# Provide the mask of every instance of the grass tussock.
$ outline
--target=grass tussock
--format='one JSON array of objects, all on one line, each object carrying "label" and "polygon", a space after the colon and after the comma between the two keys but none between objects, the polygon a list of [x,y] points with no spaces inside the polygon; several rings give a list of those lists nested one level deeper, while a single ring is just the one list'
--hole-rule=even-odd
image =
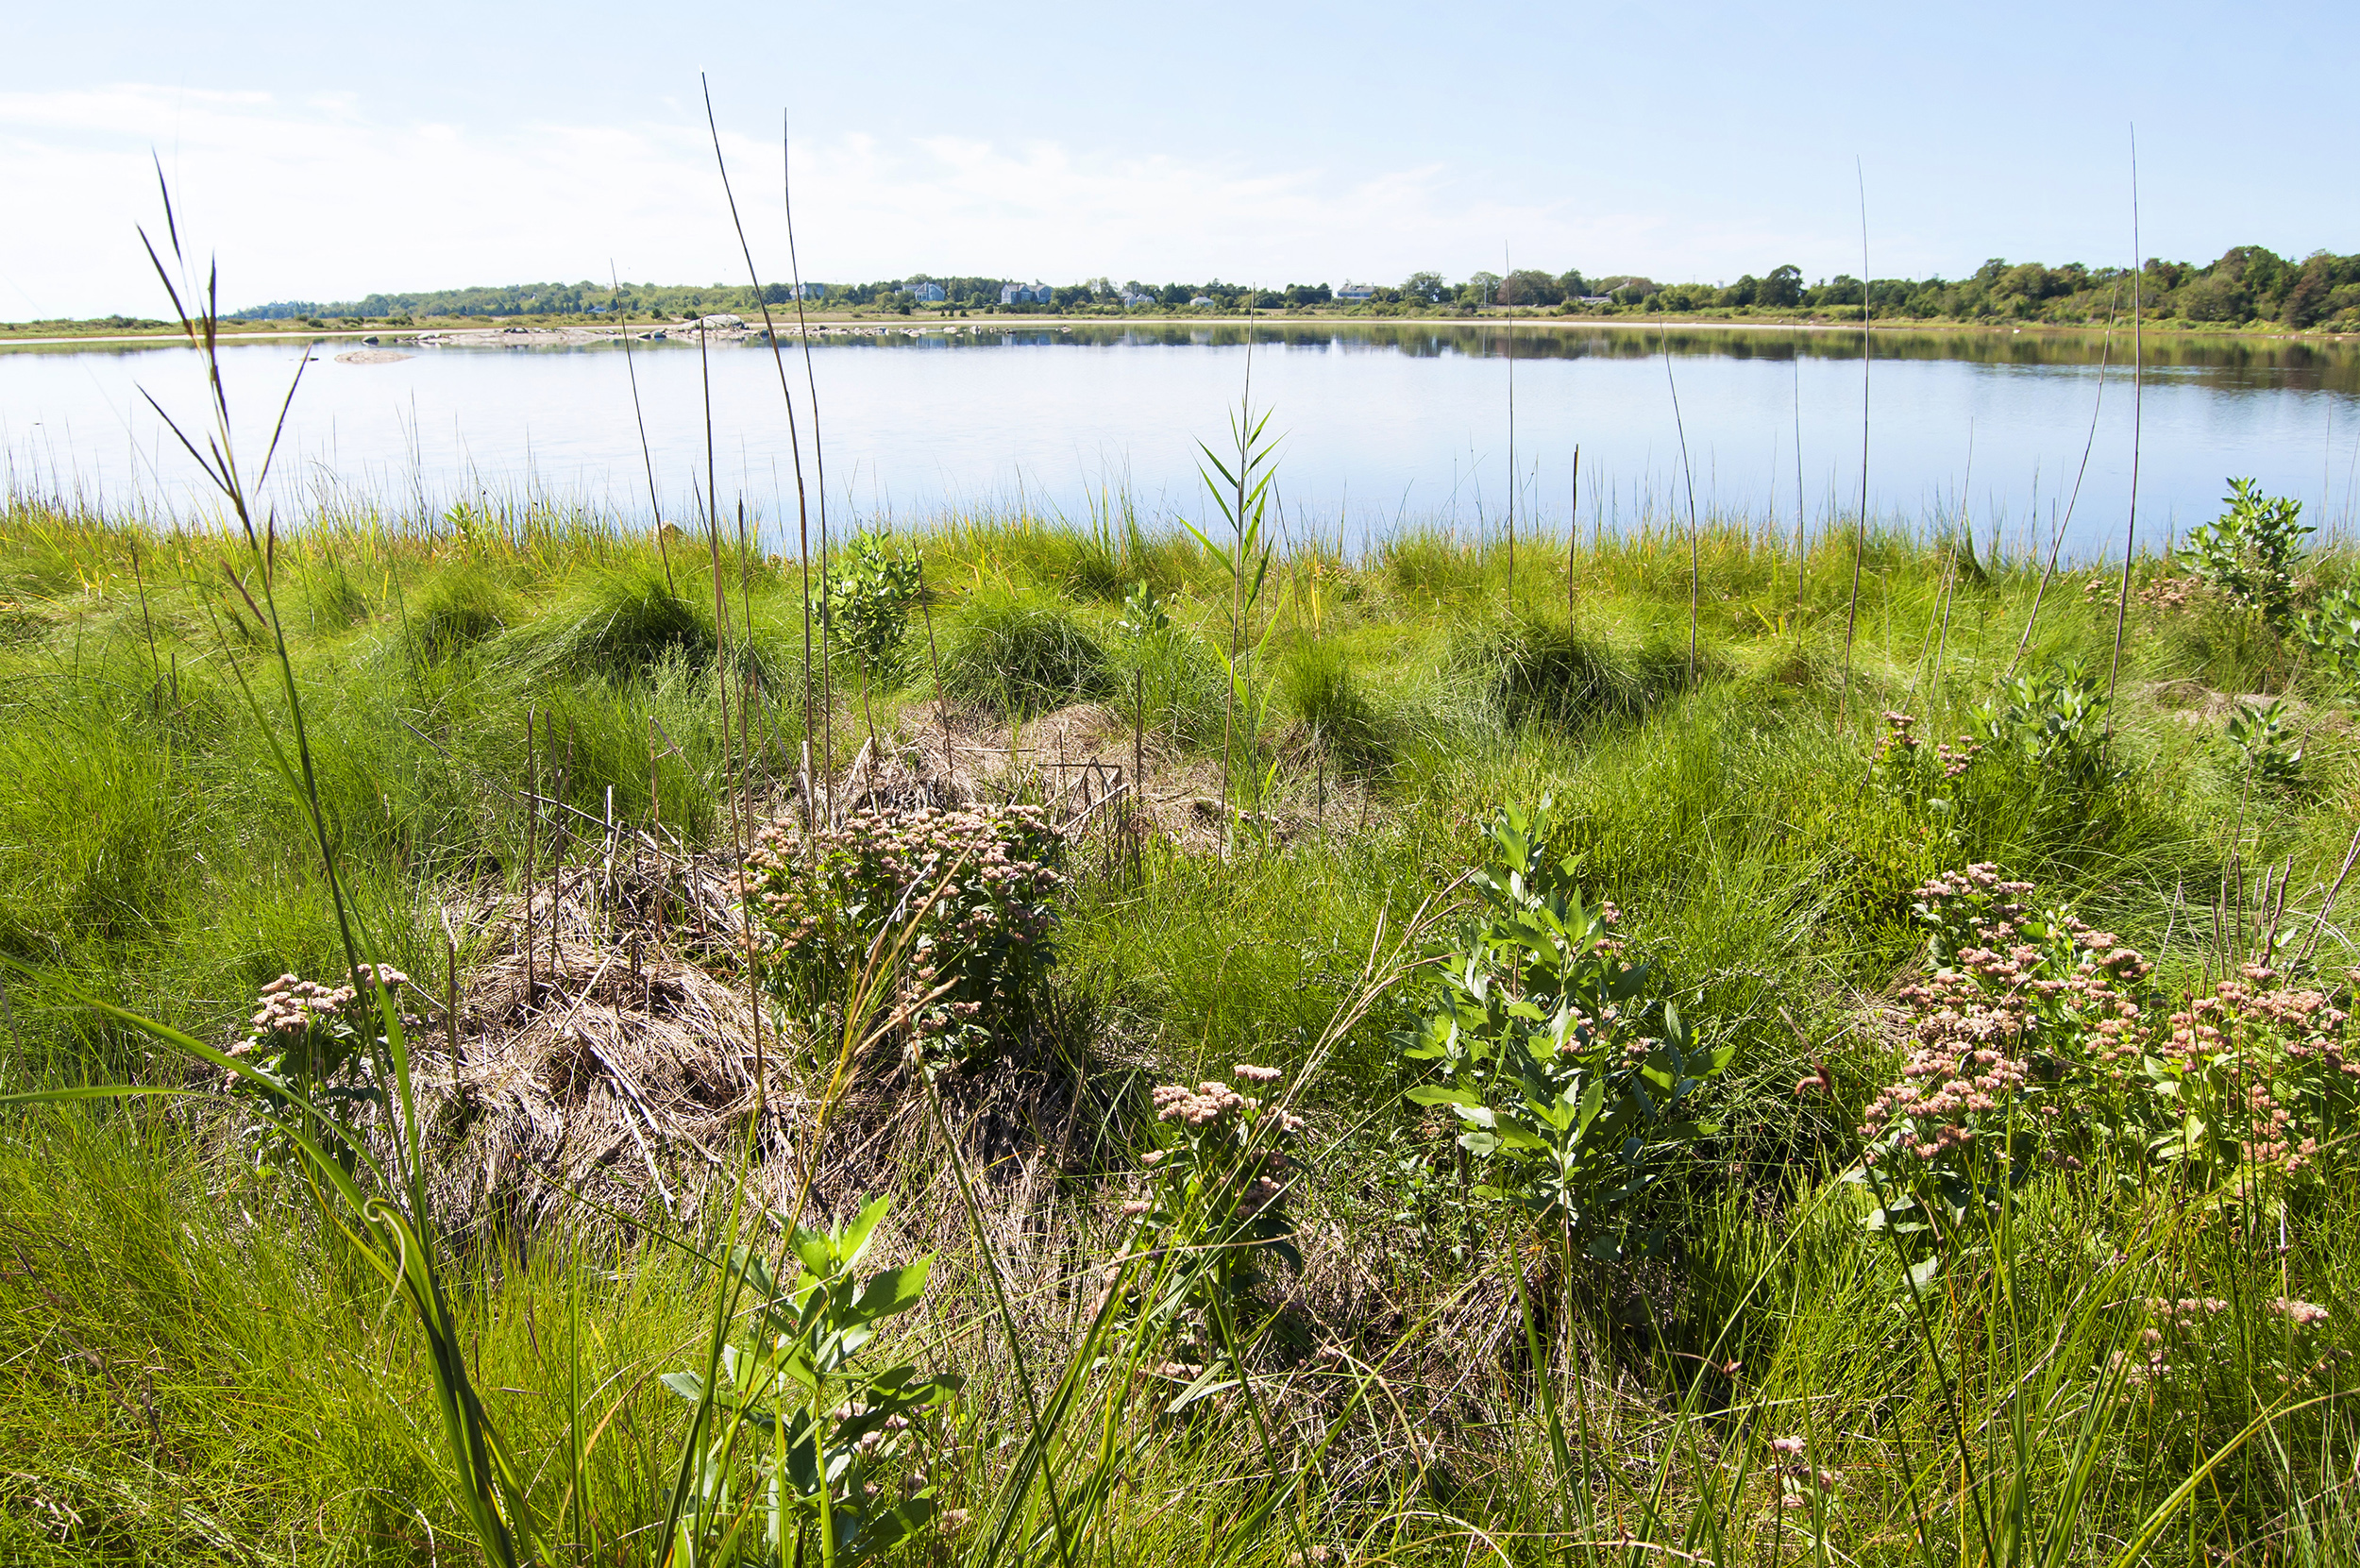
[{"label": "grass tussock", "polygon": [[945,637],[940,674],[941,695],[952,701],[974,704],[1004,716],[1030,717],[1075,702],[1110,696],[1113,688],[1112,669],[1103,644],[1072,611],[1046,593],[985,588],[969,599]]}]

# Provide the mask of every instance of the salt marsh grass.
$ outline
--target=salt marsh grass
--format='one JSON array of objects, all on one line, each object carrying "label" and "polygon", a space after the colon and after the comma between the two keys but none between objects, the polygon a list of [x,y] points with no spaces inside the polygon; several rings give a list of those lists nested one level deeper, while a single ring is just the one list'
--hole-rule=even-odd
[{"label": "salt marsh grass", "polygon": [[[768,1035],[767,1109],[734,1112],[706,1156],[650,1138],[646,1206],[447,1233],[413,1206],[445,1307],[387,1311],[390,1286],[340,1224],[416,1189],[395,1167],[342,1207],[229,1135],[219,1071],[93,998],[227,1053],[274,977],[348,972],[342,908],[383,960],[422,981],[407,1033],[430,1054],[447,965],[463,993],[514,961],[517,910],[552,861],[593,877],[628,830],[677,855],[733,861],[741,802],[791,824],[800,760],[840,773],[870,734],[844,687],[834,758],[804,729],[800,571],[723,552],[729,626],[646,538],[581,512],[501,507],[394,522],[340,511],[278,534],[275,616],[238,542],[18,496],[0,518],[0,898],[7,1093],[126,1082],[188,1095],[0,1108],[0,1539],[14,1560],[690,1562],[858,1556],[836,1514],[919,1521],[862,1537],[898,1560],[1054,1563],[2339,1561],[2354,1556],[2350,1352],[2360,1343],[2360,1209],[2345,1178],[2265,1207],[2127,1146],[2031,1169],[1936,1273],[1863,1224],[1859,1112],[1894,1077],[1928,932],[1911,907],[1930,878],[1990,862],[2154,960],[2157,1019],[2250,957],[2267,866],[2283,929],[2317,939],[2300,977],[2343,998],[2352,949],[2330,902],[2360,785],[2337,671],[2155,559],[2135,564],[2107,773],[2061,795],[1992,760],[1946,785],[1878,786],[1890,709],[1932,741],[1981,735],[2039,589],[2040,561],[1964,561],[1937,531],[1869,530],[1845,709],[1850,531],[1812,543],[1801,604],[1790,525],[1734,517],[1526,549],[1510,596],[1504,545],[1408,529],[1354,559],[1306,548],[1274,557],[1253,634],[1273,699],[1224,737],[1233,574],[1186,535],[976,517],[915,528],[943,660],[915,652],[871,698],[888,750],[1103,703],[1161,811],[1123,853],[1074,860],[1037,1020],[996,1063],[928,1079],[863,1034],[883,1017],[852,1000],[831,1035]],[[1470,939],[1463,885],[1495,805],[1551,797],[1549,845],[1703,1044],[1729,1054],[1644,1202],[1652,1247],[1574,1259],[1406,1091],[1427,1079],[1398,1041],[1436,1009],[1436,964]],[[859,1421],[794,1404],[700,1407],[660,1379],[719,1365],[755,1304],[732,1245],[779,1257],[789,1224],[734,1193],[786,1162],[808,1225],[893,1194],[860,1272],[935,1258],[919,1300],[876,1323],[876,1360],[965,1382],[860,1454],[869,1497],[826,1488],[744,1514],[788,1463],[754,1416]],[[1233,1268],[1250,1181],[1155,1187],[1172,1133],[1150,1091],[1221,1081],[1299,1120],[1281,1183],[1295,1261]],[[2103,666],[2114,641],[2115,576],[2068,568],[2047,590],[2023,667]],[[2267,694],[2302,738],[2301,788],[2257,788],[2227,726],[2239,699]],[[1271,782],[1249,814],[1208,826],[1225,742]],[[471,1460],[437,1413],[437,1389],[469,1391],[503,1461]],[[656,931],[734,985],[733,952],[679,902]],[[267,761],[301,711],[311,767],[300,790]],[[725,1441],[715,1485],[682,1486],[683,1459]],[[2314,598],[2350,575],[2333,547],[2303,567]],[[1169,624],[1142,633],[1124,602],[1143,581]],[[431,1166],[451,1130],[430,1123],[407,1156]],[[636,1172],[642,1153],[613,1121],[614,1163]]]}]

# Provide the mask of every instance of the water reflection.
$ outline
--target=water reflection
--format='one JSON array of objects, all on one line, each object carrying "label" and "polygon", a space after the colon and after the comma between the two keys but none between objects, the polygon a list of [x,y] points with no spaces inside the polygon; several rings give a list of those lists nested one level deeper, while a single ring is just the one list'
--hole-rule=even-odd
[{"label": "water reflection", "polygon": [[[1560,528],[1577,509],[1584,528],[1670,522],[1694,479],[1700,511],[1833,527],[1858,504],[1863,344],[1857,327],[1819,330],[1539,323],[1222,321],[1020,326],[955,321],[869,323],[814,335],[832,509],[868,520],[914,521],[947,508],[1085,516],[1126,503],[1152,523],[1201,519],[1198,440],[1221,441],[1251,353],[1256,395],[1286,434],[1278,490],[1289,517],[1350,541],[1419,521],[1475,531],[1504,527],[1512,493],[1520,527]],[[349,341],[316,344],[273,481],[290,513],[322,502],[417,511],[488,493],[545,497],[648,516],[646,467],[652,464],[666,516],[689,514],[706,469],[772,520],[791,511],[793,468],[768,343],[715,343],[707,363],[681,338],[634,346],[649,449],[645,456],[619,344],[512,336],[497,344],[402,345],[411,358],[369,366],[337,362]],[[2119,538],[2131,485],[2130,334],[1923,330],[1896,324],[1875,331],[1868,490],[1879,516],[1918,527],[1966,520],[2007,548],[2033,548],[2068,521],[2067,553],[2099,556]],[[2360,481],[2360,347],[2267,337],[2153,338],[2145,344],[2140,533],[2158,540],[2215,514],[2227,475],[2252,475],[2333,529],[2351,518]],[[184,347],[107,346],[62,352],[0,351],[0,454],[8,484],[185,510],[198,493],[194,467],[143,402],[145,391],[203,424],[201,367]],[[224,371],[258,450],[303,344],[280,339],[225,350]],[[1518,419],[1511,478],[1506,389],[1512,348]],[[1686,468],[1672,413],[1667,362],[1685,415]]]}]

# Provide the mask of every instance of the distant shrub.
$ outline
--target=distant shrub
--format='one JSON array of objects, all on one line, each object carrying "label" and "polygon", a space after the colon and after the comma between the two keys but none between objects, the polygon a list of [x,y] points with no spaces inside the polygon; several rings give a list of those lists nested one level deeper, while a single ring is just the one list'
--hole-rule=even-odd
[{"label": "distant shrub", "polygon": [[1010,805],[939,811],[858,810],[805,848],[792,827],[775,824],[759,833],[746,873],[763,933],[762,966],[773,997],[817,1020],[841,1005],[878,941],[896,941],[904,924],[915,920],[900,969],[900,1005],[909,1008],[908,1031],[931,1061],[983,1058],[1032,1016],[1054,962],[1061,837],[1039,807]]},{"label": "distant shrub", "polygon": [[2293,498],[2263,497],[2255,480],[2231,479],[2226,513],[2214,522],[2193,529],[2178,556],[2193,574],[2241,606],[2258,613],[2269,629],[2283,634],[2292,628],[2296,587],[2304,554],[2301,540],[2316,530],[2298,522],[2301,504]]},{"label": "distant shrub", "polygon": [[1036,593],[1015,593],[986,588],[970,599],[949,633],[942,662],[941,695],[954,700],[975,703],[1004,715],[1030,717],[1083,700],[1110,696],[1112,685],[1106,651],[1071,613],[1051,596]]},{"label": "distant shrub", "polygon": [[2348,685],[2360,681],[2360,589],[2348,583],[2327,591],[2297,625],[2296,635],[2310,658],[2313,667],[2327,674],[2336,683]]}]

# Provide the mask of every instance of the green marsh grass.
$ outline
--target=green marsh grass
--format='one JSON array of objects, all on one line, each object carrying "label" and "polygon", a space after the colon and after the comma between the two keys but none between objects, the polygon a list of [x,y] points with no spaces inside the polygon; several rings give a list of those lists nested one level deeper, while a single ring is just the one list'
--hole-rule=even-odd
[{"label": "green marsh grass", "polygon": [[[2346,850],[2360,774],[2335,687],[2217,609],[2132,606],[2114,743],[2128,778],[2058,812],[2028,806],[2032,781],[1991,773],[1946,818],[1866,788],[1882,708],[1908,708],[1930,738],[1964,733],[2015,653],[2039,564],[1956,565],[1933,543],[1871,531],[1846,717],[1840,700],[1849,537],[1816,542],[1798,615],[1795,553],[1771,528],[1707,517],[1694,538],[1702,682],[1686,689],[1689,534],[1641,532],[1524,561],[1511,603],[1500,550],[1409,532],[1354,561],[1283,561],[1269,576],[1272,806],[1305,824],[1221,858],[1163,843],[1070,895],[1056,983],[1089,1155],[1044,1165],[1029,1133],[984,1137],[952,1080],[902,1165],[887,1254],[940,1253],[925,1304],[891,1330],[896,1356],[969,1376],[931,1484],[966,1519],[903,1549],[908,1561],[1277,1564],[1313,1545],[1338,1560],[1426,1563],[2344,1561],[2356,1554],[2347,1359],[2360,1345],[2360,1206],[2337,1189],[2264,1238],[2129,1171],[2043,1174],[2011,1199],[2004,1236],[1915,1308],[1846,1185],[1851,1116],[1894,1069],[1885,999],[1917,959],[1908,895],[1933,871],[1988,858],[2159,958],[2173,985],[2202,972],[2226,868],[2294,862],[2295,913],[2315,911]],[[323,523],[279,538],[288,682],[268,683],[268,630],[221,576],[219,538],[139,529],[17,498],[0,518],[0,953],[9,956],[4,1091],[120,1079],[201,1083],[86,991],[224,1047],[272,976],[337,972],[344,946],[308,808],[261,759],[302,704],[317,796],[350,910],[402,969],[438,974],[448,910],[517,884],[525,841],[525,716],[570,750],[568,802],[711,846],[730,841],[733,780],[789,775],[802,719],[792,680],[748,688],[692,580],[667,599],[656,546],[566,513]],[[480,1554],[431,1401],[427,1334],[287,1178],[239,1157],[203,1093],[183,1101],[0,1109],[0,1543],[19,1561],[433,1562]],[[1388,945],[1465,868],[1492,803],[1546,796],[1587,893],[1621,905],[1625,936],[1707,1039],[1738,1047],[1666,1208],[1666,1256],[1567,1280],[1500,1210],[1462,1196],[1451,1152],[1408,1105],[1393,1040],[1428,1004],[1422,959],[1458,919],[1446,900],[1413,951]],[[453,1343],[522,1476],[544,1561],[655,1562],[691,1408],[654,1384],[712,1346],[725,1216],[657,1239],[584,1211],[551,1232],[441,1258]],[[1034,715],[1086,698],[1127,709],[1138,671],[1152,739],[1180,761],[1219,766],[1232,582],[1195,543],[964,518],[908,537],[927,553],[949,697]],[[1253,1389],[1179,1408],[1092,1308],[1150,1083],[1196,1083],[1243,1061],[1276,1066],[1310,1141],[1294,1198],[1306,1268],[1277,1274],[1244,1334]],[[2311,736],[2308,793],[2256,796],[2225,760],[2224,702],[2286,687]],[[2149,1296],[2228,1302],[2200,1363],[2132,1389],[2110,1373]],[[2069,570],[2048,588],[2025,666],[2104,657],[2116,609]],[[1522,1258],[1590,1520],[1571,1534],[1506,1260]],[[730,562],[732,647],[800,648],[799,579],[766,563],[744,594]],[[1367,807],[1311,820],[1319,754],[1283,745],[1298,724],[1357,771]],[[1792,1435],[1841,1485],[1786,1509],[1768,1440]],[[1139,579],[1175,596],[1170,632],[1127,640],[1116,608]],[[2266,1305],[2284,1294],[2330,1309],[2300,1343]],[[921,701],[932,677],[922,656],[885,705]],[[2337,917],[2324,937],[2332,976],[2352,955]],[[482,933],[458,932],[462,967],[490,958]],[[1833,1097],[1793,1092],[1823,1062]]]}]

